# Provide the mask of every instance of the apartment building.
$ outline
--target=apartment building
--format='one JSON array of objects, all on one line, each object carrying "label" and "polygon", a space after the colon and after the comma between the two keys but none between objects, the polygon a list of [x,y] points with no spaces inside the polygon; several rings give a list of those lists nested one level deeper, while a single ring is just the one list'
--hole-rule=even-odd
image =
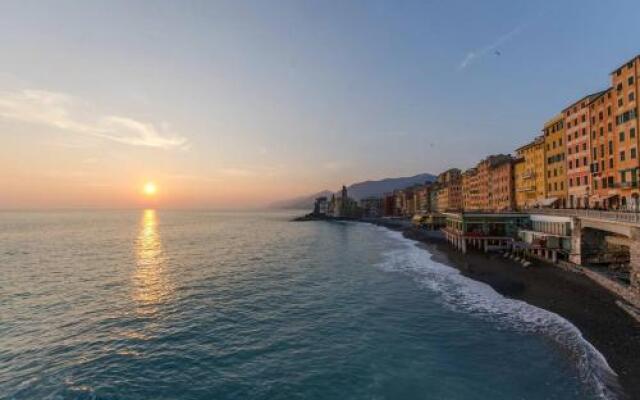
[{"label": "apartment building", "polygon": [[518,174],[515,178],[516,202],[518,209],[532,208],[540,204],[546,197],[545,152],[545,140],[543,135],[535,139],[531,142],[517,149],[516,152],[519,160],[516,163],[516,170]]},{"label": "apartment building", "polygon": [[462,179],[463,206],[465,211],[489,211],[512,210],[514,207],[512,161],[512,157],[507,155],[500,154],[498,155],[492,155],[479,162],[475,167],[468,170],[463,174]]},{"label": "apartment building", "polygon": [[638,103],[637,99],[639,86],[638,81],[640,77],[640,55],[632,59],[611,73],[612,85],[611,91],[613,99],[612,103],[615,120],[614,145],[615,150],[614,157],[614,168],[617,172],[614,187],[618,187],[619,201],[619,207],[623,209],[640,210],[640,204],[639,182],[640,168],[638,153],[639,143]]},{"label": "apartment building", "polygon": [[569,208],[589,208],[589,198],[591,194],[591,152],[590,139],[591,123],[589,103],[594,98],[600,95],[603,92],[593,93],[582,98],[563,110],[565,130],[566,153],[567,165],[568,199]]},{"label": "apartment building", "polygon": [[560,207],[566,207],[568,194],[567,186],[566,163],[566,156],[564,120],[564,115],[558,114],[544,124],[543,130],[546,154],[545,159],[546,183],[546,197]]},{"label": "apartment building", "polygon": [[590,207],[601,208],[616,208],[619,203],[619,195],[616,183],[617,172],[617,143],[615,139],[616,132],[614,122],[613,100],[612,89],[610,88],[593,98],[589,104],[591,119],[591,138],[590,142],[591,152],[591,187]]}]

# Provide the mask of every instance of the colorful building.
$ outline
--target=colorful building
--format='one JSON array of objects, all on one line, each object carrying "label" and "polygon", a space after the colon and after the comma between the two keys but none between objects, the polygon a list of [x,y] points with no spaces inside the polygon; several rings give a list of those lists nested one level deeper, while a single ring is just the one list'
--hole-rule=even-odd
[{"label": "colorful building", "polygon": [[619,191],[615,184],[617,175],[617,144],[615,140],[616,132],[614,122],[612,89],[610,88],[597,96],[593,97],[589,105],[591,118],[591,138],[590,142],[591,152],[591,195],[589,201],[590,207],[610,209],[619,205]]},{"label": "colorful building", "polygon": [[619,205],[620,209],[640,210],[640,200],[639,183],[640,167],[638,154],[639,140],[638,104],[637,99],[640,87],[638,80],[640,76],[640,55],[632,59],[611,73],[612,84],[613,112],[615,119],[614,146],[617,153],[614,153],[614,167],[617,172],[616,182],[619,189]]},{"label": "colorful building", "polygon": [[512,164],[513,160],[511,156],[499,154],[500,155],[492,155],[479,162],[476,167],[468,170],[462,175],[463,206],[465,211],[498,211],[511,210],[515,207],[514,196],[514,185]]},{"label": "colorful building", "polygon": [[557,206],[564,208],[567,206],[568,194],[566,168],[566,144],[564,124],[564,114],[559,114],[545,123],[543,130],[546,154],[545,159],[546,183],[546,197]]},{"label": "colorful building", "polygon": [[437,208],[438,212],[462,210],[463,206],[462,189],[462,175],[460,169],[454,168],[441,173],[438,177],[438,182],[440,186],[436,196]]},{"label": "colorful building", "polygon": [[539,206],[546,198],[545,152],[545,143],[544,136],[539,136],[531,142],[515,150],[519,159],[516,164],[516,169],[518,173],[515,178],[516,203],[519,209],[524,209]]},{"label": "colorful building", "polygon": [[568,203],[570,208],[589,208],[589,198],[591,194],[591,175],[590,171],[591,159],[591,152],[590,139],[591,123],[589,103],[594,98],[601,94],[601,92],[587,95],[563,110],[565,130],[567,176],[568,188]]},{"label": "colorful building", "polygon": [[511,211],[515,210],[515,191],[514,168],[514,159],[508,155],[495,161],[492,167],[489,182],[489,208],[493,211],[501,212],[506,211]]}]

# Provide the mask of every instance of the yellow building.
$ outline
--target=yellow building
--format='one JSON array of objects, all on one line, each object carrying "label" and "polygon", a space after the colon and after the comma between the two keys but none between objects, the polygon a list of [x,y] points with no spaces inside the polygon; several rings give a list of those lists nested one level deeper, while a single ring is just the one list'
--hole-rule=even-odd
[{"label": "yellow building", "polygon": [[560,207],[566,207],[568,195],[567,183],[565,150],[565,139],[564,118],[563,114],[559,114],[545,123],[543,130],[544,136],[544,142],[546,155],[544,159],[544,167],[546,175],[546,187],[545,194],[547,199],[547,203],[554,203]]},{"label": "yellow building", "polygon": [[546,194],[545,155],[545,141],[544,136],[540,136],[533,141],[521,147],[516,150],[518,157],[524,160],[516,163],[515,168],[517,175],[515,176],[516,186],[516,204],[519,209],[531,208],[540,205],[545,201]]}]

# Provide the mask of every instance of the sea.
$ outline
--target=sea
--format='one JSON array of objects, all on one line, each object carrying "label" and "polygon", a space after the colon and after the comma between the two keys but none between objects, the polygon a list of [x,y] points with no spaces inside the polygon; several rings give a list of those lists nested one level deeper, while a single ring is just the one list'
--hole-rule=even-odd
[{"label": "sea", "polygon": [[555,314],[502,296],[486,285],[462,276],[456,268],[434,261],[428,250],[388,229],[358,222],[290,222],[299,212],[170,211],[169,210],[0,212],[0,399],[196,399],[414,399],[441,400],[615,399],[607,385],[616,379],[604,358],[570,322]]}]

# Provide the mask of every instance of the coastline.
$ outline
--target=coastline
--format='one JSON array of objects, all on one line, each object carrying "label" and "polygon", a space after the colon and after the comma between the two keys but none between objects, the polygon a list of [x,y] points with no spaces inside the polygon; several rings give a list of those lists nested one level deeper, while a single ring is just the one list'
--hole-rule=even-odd
[{"label": "coastline", "polygon": [[370,223],[401,232],[403,236],[419,243],[418,247],[428,250],[434,261],[456,268],[465,276],[487,284],[503,296],[522,301],[557,314],[569,321],[579,329],[585,339],[593,345],[606,359],[609,365],[617,375],[625,397],[629,399],[640,399],[640,352],[640,325],[616,304],[617,297],[585,276],[575,273],[538,261],[529,268],[524,268],[519,264],[498,255],[471,251],[466,254],[459,253],[449,246],[444,239],[438,239],[432,232],[420,230],[407,226],[399,221],[363,220],[362,222]]}]

